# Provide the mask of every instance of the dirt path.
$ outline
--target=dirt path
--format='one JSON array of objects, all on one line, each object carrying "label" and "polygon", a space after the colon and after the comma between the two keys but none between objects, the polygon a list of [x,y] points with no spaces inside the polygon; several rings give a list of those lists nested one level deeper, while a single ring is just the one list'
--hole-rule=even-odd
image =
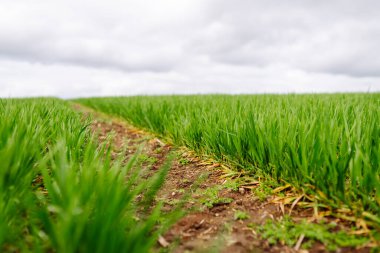
[{"label": "dirt path", "polygon": [[[244,185],[236,188],[226,177],[225,168],[220,164],[202,160],[184,149],[175,149],[172,145],[167,144],[150,134],[135,128],[123,121],[108,117],[100,113],[94,112],[80,106],[75,106],[76,109],[91,115],[95,119],[91,122],[93,131],[99,134],[99,138],[102,142],[111,134],[113,138],[113,155],[117,155],[127,146],[126,156],[128,157],[134,154],[139,147],[143,147],[138,160],[143,168],[154,173],[165,161],[170,153],[174,153],[175,157],[165,183],[157,198],[164,201],[166,210],[172,209],[185,195],[189,195],[185,207],[189,212],[181,219],[163,236],[158,244],[160,250],[174,252],[227,252],[326,252],[324,246],[317,244],[309,251],[295,249],[282,245],[271,245],[265,240],[261,239],[256,230],[257,226],[262,225],[267,219],[282,219],[285,210],[280,205],[272,203],[270,198],[262,200],[252,194],[251,190],[258,182],[251,181]],[[308,217],[312,215],[310,210],[300,210],[296,209],[292,214],[297,218]]]}]

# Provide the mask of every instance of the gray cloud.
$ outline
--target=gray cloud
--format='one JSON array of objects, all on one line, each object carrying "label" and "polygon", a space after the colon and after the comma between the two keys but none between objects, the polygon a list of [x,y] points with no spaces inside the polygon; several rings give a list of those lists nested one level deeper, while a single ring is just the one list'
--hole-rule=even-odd
[{"label": "gray cloud", "polygon": [[117,0],[113,1],[97,0],[89,1],[60,0],[52,1],[2,0],[0,7],[0,96],[11,94],[40,94],[33,89],[44,89],[40,93],[66,97],[82,95],[124,94],[191,93],[219,92],[238,93],[273,92],[323,92],[380,90],[380,55],[376,52],[380,42],[380,2],[373,0],[356,1],[352,0],[320,1],[302,0],[270,0],[262,1],[240,0],[235,1],[221,0]]},{"label": "gray cloud", "polygon": [[[74,1],[58,1],[38,3],[30,3],[23,1],[24,5],[31,8],[21,8],[19,3],[9,2],[1,7],[0,12],[5,15],[1,17],[0,34],[0,55],[7,58],[47,64],[71,64],[92,67],[107,68],[113,68],[126,71],[169,71],[182,57],[181,49],[175,40],[171,41],[166,30],[160,30],[160,26],[171,26],[169,20],[160,19],[161,15],[165,15],[165,10],[147,10],[145,14],[152,12],[150,17],[144,17],[144,5],[134,3],[130,1],[124,5],[119,1],[112,5],[105,1],[83,1],[87,3],[80,5]],[[6,14],[10,9],[20,15],[14,16]]]},{"label": "gray cloud", "polygon": [[214,21],[198,34],[195,40],[189,42],[187,46],[189,50],[208,55],[212,60],[233,65],[237,64],[259,66],[266,66],[276,64],[282,64],[307,71],[358,76],[380,76],[380,54],[375,53],[380,42],[380,18],[377,11],[380,7],[380,3],[376,1],[270,1],[224,1],[224,4],[213,6]]}]

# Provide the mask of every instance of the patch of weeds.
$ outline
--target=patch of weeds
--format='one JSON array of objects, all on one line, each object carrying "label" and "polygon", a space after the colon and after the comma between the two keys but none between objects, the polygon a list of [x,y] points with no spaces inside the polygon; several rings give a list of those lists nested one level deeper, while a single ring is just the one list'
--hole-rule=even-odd
[{"label": "patch of weeds", "polygon": [[144,154],[140,154],[138,158],[138,160],[140,163],[144,163],[153,164],[157,162],[158,160],[157,158],[148,156],[149,155]]},{"label": "patch of weeds", "polygon": [[247,227],[251,229],[255,229],[257,226],[257,224],[253,223],[249,223],[248,222]]},{"label": "patch of weeds", "polygon": [[232,202],[233,200],[232,198],[222,197],[219,196],[219,193],[222,188],[222,186],[218,185],[219,186],[211,187],[210,187],[204,190],[198,190],[198,192],[201,196],[200,201],[200,203],[208,208],[210,208],[216,205],[224,204],[228,204]]},{"label": "patch of weeds", "polygon": [[235,211],[234,215],[234,219],[237,220],[245,220],[250,218],[249,214],[248,214],[245,212],[240,210],[236,210],[238,211]]},{"label": "patch of weeds", "polygon": [[273,189],[274,188],[270,187],[274,185],[272,183],[262,182],[257,186],[257,187],[252,190],[253,194],[258,197],[260,201],[264,201],[270,196],[273,194]]},{"label": "patch of weeds", "polygon": [[369,238],[348,233],[344,231],[334,232],[330,231],[338,226],[334,223],[322,223],[318,224],[314,223],[310,223],[304,220],[300,223],[294,223],[289,216],[285,216],[281,221],[268,220],[262,227],[258,227],[258,231],[261,235],[262,238],[267,239],[270,244],[282,243],[283,245],[294,246],[302,235],[304,236],[302,247],[306,249],[311,247],[317,241],[325,245],[328,251],[334,251],[341,247],[355,247],[364,245],[369,242]]},{"label": "patch of weeds", "polygon": [[158,147],[153,151],[155,154],[159,154],[162,153],[163,149],[162,147]]},{"label": "patch of weeds", "polygon": [[180,164],[183,165],[188,165],[190,162],[191,161],[185,158],[181,158],[179,161]]},{"label": "patch of weeds", "polygon": [[229,189],[233,191],[238,191],[239,187],[239,183],[235,180],[228,180],[227,182],[222,185],[227,189]]}]

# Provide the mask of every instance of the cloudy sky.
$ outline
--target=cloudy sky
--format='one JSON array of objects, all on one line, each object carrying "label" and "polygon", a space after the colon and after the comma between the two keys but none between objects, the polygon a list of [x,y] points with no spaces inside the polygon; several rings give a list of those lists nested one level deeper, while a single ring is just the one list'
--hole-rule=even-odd
[{"label": "cloudy sky", "polygon": [[64,98],[86,96],[193,93],[258,93],[380,91],[380,1],[374,0],[165,0],[0,0],[0,97],[29,96],[58,96]]}]

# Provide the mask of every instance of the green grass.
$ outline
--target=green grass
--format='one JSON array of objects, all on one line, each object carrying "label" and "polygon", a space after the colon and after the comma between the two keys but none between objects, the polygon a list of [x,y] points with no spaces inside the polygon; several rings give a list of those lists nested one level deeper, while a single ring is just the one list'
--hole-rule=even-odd
[{"label": "green grass", "polygon": [[269,95],[227,96],[223,95],[193,96],[123,97],[81,99],[76,101],[100,111],[124,118],[137,126],[147,129],[170,139],[177,145],[185,145],[201,154],[211,156],[218,160],[226,161],[233,164],[239,169],[249,171],[254,175],[263,175],[268,176],[279,182],[289,182],[296,187],[311,190],[315,193],[319,192],[332,207],[345,205],[352,209],[358,217],[365,217],[374,227],[380,228],[380,94],[324,94],[322,95]]},{"label": "green grass", "polygon": [[234,214],[234,219],[237,220],[245,220],[250,218],[249,214],[245,212],[240,210],[236,210]]},{"label": "green grass", "polygon": [[[0,99],[0,252],[148,252],[155,244],[157,237],[177,217],[173,213],[165,214],[160,211],[161,203],[154,204],[154,196],[162,184],[168,169],[168,164],[161,169],[151,179],[141,179],[141,170],[135,165],[138,154],[125,164],[122,156],[115,161],[111,160],[110,150],[106,148],[106,143],[100,144],[92,134],[87,123],[63,101],[55,99]],[[138,196],[142,201],[137,201]]]},{"label": "green grass", "polygon": [[256,228],[261,237],[268,240],[270,244],[274,245],[278,243],[294,247],[301,236],[304,237],[302,248],[309,248],[313,246],[315,242],[319,242],[326,246],[329,251],[335,251],[341,247],[353,247],[353,248],[362,246],[369,242],[369,238],[352,234],[347,231],[331,232],[336,228],[337,224],[333,223],[323,223],[319,224],[315,223],[311,223],[304,220],[299,223],[295,223],[288,217],[284,215],[284,219],[280,221],[274,221],[270,219],[262,226]]},{"label": "green grass", "polygon": [[223,188],[224,187],[220,185],[216,185],[218,186],[209,187],[205,189],[199,189],[196,193],[200,195],[200,197],[199,202],[203,205],[208,208],[211,208],[218,205],[228,204],[232,202],[233,200],[232,198],[224,197],[220,197],[220,192]]}]

